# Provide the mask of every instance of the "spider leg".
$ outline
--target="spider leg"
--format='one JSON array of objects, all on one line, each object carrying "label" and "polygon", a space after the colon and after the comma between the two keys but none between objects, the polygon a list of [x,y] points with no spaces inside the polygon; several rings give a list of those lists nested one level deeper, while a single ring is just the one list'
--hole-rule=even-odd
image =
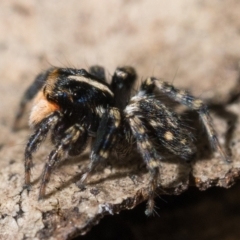
[{"label": "spider leg", "polygon": [[59,121],[60,117],[61,116],[59,112],[54,112],[46,118],[41,121],[37,127],[34,133],[30,138],[27,144],[25,151],[25,183],[26,187],[29,187],[30,185],[30,173],[32,165],[32,153],[35,152],[41,143],[46,138],[47,134],[52,127]]},{"label": "spider leg", "polygon": [[50,179],[51,174],[53,169],[55,165],[61,161],[63,159],[70,155],[79,155],[85,148],[87,140],[87,130],[78,124],[75,124],[69,128],[65,131],[63,136],[60,142],[56,145],[55,149],[51,152],[45,165],[43,173],[42,178],[39,195],[39,199],[41,199],[45,196],[46,187]]},{"label": "spider leg", "polygon": [[152,77],[148,78],[142,83],[140,91],[140,92],[137,94],[141,96],[145,94],[152,94],[155,88],[168,96],[172,99],[188,107],[189,108],[198,112],[206,130],[210,141],[214,150],[219,152],[223,159],[227,162],[231,162],[231,161],[222,148],[220,144],[213,126],[211,117],[206,106],[201,99],[197,98],[196,98],[188,93],[186,91],[177,89],[173,86],[169,84],[168,83],[156,78]]},{"label": "spider leg", "polygon": [[121,117],[119,110],[116,108],[110,108],[106,110],[106,111],[103,115],[99,126],[97,132],[95,141],[94,141],[90,157],[90,161],[91,161],[80,181],[82,185],[86,179],[95,167],[102,161],[106,160],[108,157],[113,147],[117,140],[116,136],[116,132],[118,131],[120,125]]},{"label": "spider leg", "polygon": [[49,69],[49,70],[45,72],[40,74],[36,77],[34,81],[28,88],[23,95],[22,99],[21,99],[20,103],[13,125],[13,129],[14,131],[19,129],[20,127],[20,120],[21,120],[26,109],[27,103],[31,101],[37,94],[43,86],[47,79],[49,74],[52,69]]},{"label": "spider leg", "polygon": [[160,156],[158,155],[146,128],[141,120],[137,115],[131,114],[131,112],[129,112],[128,119],[132,132],[137,142],[137,147],[143,158],[146,163],[148,169],[150,173],[150,178],[148,192],[148,197],[147,207],[146,212],[145,210],[146,215],[150,215],[153,213],[154,207],[154,199],[155,191],[158,186],[159,167],[159,163]]},{"label": "spider leg", "polygon": [[[114,94],[114,106],[119,109],[120,109],[120,111],[124,109],[128,103],[131,95],[132,88],[136,80],[137,76],[135,69],[129,66],[124,66],[122,67],[118,67],[115,71],[113,76],[112,77],[111,86],[110,84],[111,89]],[[118,134],[120,140],[122,141],[117,143],[114,149],[119,156],[120,154],[122,158],[131,152],[134,141],[132,136],[131,131],[124,122],[124,119],[122,123],[121,129]]]},{"label": "spider leg", "polygon": [[123,66],[125,67],[120,67],[116,69],[114,74],[112,78],[111,87],[112,90],[114,94],[115,106],[116,107],[122,110],[126,107],[127,104],[130,97],[131,92],[133,84],[134,84],[137,76],[135,71],[134,68],[133,68],[129,66]]},{"label": "spider leg", "polygon": [[105,71],[103,67],[96,65],[92,66],[89,68],[89,73],[100,79],[101,79],[101,80],[106,82]]}]

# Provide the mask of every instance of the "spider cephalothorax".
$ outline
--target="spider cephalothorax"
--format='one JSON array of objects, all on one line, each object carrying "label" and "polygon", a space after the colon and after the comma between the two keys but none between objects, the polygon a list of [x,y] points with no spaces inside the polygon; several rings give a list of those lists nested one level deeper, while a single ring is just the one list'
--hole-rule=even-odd
[{"label": "spider cephalothorax", "polygon": [[32,165],[32,154],[46,137],[50,131],[54,148],[50,154],[45,166],[41,184],[39,198],[44,198],[46,187],[55,164],[69,156],[79,155],[85,148],[89,137],[93,139],[89,165],[81,180],[82,184],[99,162],[107,159],[112,151],[123,154],[136,148],[141,155],[151,175],[149,186],[149,196],[147,214],[152,213],[154,205],[154,192],[158,185],[159,166],[158,162],[163,158],[159,146],[186,160],[190,160],[196,151],[192,135],[181,122],[180,118],[172,109],[168,107],[157,97],[156,92],[161,92],[176,101],[198,112],[214,149],[220,152],[223,158],[228,161],[227,157],[221,147],[215,133],[207,108],[200,99],[194,97],[185,91],[176,89],[172,85],[153,77],[149,77],[142,83],[138,92],[131,98],[131,91],[136,79],[135,70],[131,67],[125,67],[117,68],[110,84],[106,83],[104,68],[95,65],[87,71],[83,69],[61,68],[52,68],[38,76],[34,82],[26,92],[22,100],[15,124],[16,126],[25,108],[26,103],[33,98],[35,102],[30,115],[30,124],[36,130],[29,140],[25,150],[25,185],[30,186],[30,172]]}]

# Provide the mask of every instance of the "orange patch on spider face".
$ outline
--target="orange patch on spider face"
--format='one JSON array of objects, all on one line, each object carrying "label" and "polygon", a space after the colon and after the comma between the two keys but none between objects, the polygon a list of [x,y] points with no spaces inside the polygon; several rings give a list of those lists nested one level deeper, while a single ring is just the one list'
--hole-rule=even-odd
[{"label": "orange patch on spider face", "polygon": [[59,107],[57,104],[49,102],[45,97],[42,92],[39,92],[34,101],[33,107],[30,114],[29,123],[30,126],[33,127],[50,114],[55,111],[59,109]]}]

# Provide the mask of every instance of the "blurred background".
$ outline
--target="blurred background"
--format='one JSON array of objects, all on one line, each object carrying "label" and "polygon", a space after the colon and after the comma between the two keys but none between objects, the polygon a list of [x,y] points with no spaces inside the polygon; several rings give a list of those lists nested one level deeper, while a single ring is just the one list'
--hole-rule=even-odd
[{"label": "blurred background", "polygon": [[[0,10],[0,125],[10,129],[19,100],[24,91],[38,73],[52,66],[87,68],[94,64],[104,65],[109,80],[116,66],[131,65],[136,68],[140,80],[152,75],[173,82],[175,86],[187,89],[196,95],[206,99],[223,100],[236,83],[239,71],[240,49],[240,1],[236,0],[195,0],[170,0],[166,1],[160,0],[90,0],[86,1],[72,0],[1,0]],[[229,191],[216,189],[203,193],[193,190],[179,197],[168,197],[165,203],[160,199],[159,217],[153,218],[146,218],[144,214],[144,205],[130,212],[125,212],[115,217],[105,219],[84,238],[89,239],[94,236],[100,239],[239,239],[240,233],[235,223],[240,221],[240,210],[236,200],[229,200],[231,211],[223,207],[228,198],[234,199],[238,191],[236,187]],[[213,211],[216,216],[208,222],[209,216]],[[200,210],[195,214],[195,202]],[[2,136],[0,141],[6,140],[7,136]],[[201,216],[199,224],[196,215]],[[125,232],[130,235],[124,235],[120,228]],[[99,233],[104,237],[99,238]],[[183,232],[182,223],[185,227]]]}]

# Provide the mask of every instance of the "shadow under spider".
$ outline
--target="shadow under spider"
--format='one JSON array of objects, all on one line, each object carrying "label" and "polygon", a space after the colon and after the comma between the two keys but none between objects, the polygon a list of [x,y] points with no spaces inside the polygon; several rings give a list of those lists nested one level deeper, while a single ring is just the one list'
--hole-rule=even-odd
[{"label": "shadow under spider", "polygon": [[[141,175],[148,172],[142,159],[139,153],[137,153],[132,155],[132,157],[128,157],[128,159],[118,159],[115,157],[113,161],[109,160],[104,164],[100,164],[90,175],[87,182],[84,186],[78,186],[78,182],[79,182],[84,171],[79,173],[75,173],[70,179],[66,181],[62,181],[62,183],[55,189],[45,195],[45,198],[49,198],[59,191],[60,191],[68,187],[73,183],[74,183],[79,187],[79,191],[83,191],[81,187],[88,188],[104,182],[107,180],[115,180],[128,177],[131,179],[132,175],[140,177],[140,179],[132,182],[137,185],[136,181],[142,184],[141,180]],[[180,176],[176,178],[172,181],[167,184],[170,186],[174,185],[175,182],[179,184],[185,182],[189,173],[186,169],[186,165],[180,164],[178,170]],[[112,173],[108,176],[104,176],[104,172],[103,172],[107,165],[113,167],[118,170],[123,168],[127,170],[123,172],[118,172]],[[75,158],[70,161],[67,159],[61,163],[61,167],[63,167],[63,169],[65,165],[77,164],[79,162],[79,158]],[[100,178],[96,180],[90,178],[96,174],[100,174]],[[157,192],[161,191],[164,195],[165,191],[162,187],[162,192],[161,189],[161,184]],[[184,177],[183,171],[186,172],[186,177]],[[173,163],[172,159],[169,159],[169,162]],[[161,180],[161,169],[160,171],[160,175],[159,179]],[[175,160],[174,162],[180,162]],[[89,155],[86,154],[85,157]],[[167,186],[164,188],[168,188]],[[149,178],[150,181],[150,175]]]},{"label": "shadow under spider", "polygon": [[[101,172],[97,171],[94,171],[89,177],[89,181],[83,186],[87,188],[89,188],[96,185],[97,184],[99,184],[107,180],[114,180],[126,177],[127,176],[135,174],[136,176],[136,170],[134,169],[135,170],[130,169],[129,171],[125,172],[117,172],[113,174],[109,175],[111,176],[101,177],[100,179],[96,180],[91,180],[91,176],[95,174],[102,174],[102,170]],[[46,194],[44,198],[48,198],[52,196],[58,192],[68,187],[73,183],[75,183],[78,187],[78,183],[83,173],[82,172],[76,174],[68,180],[66,181],[62,181],[62,182],[61,186],[57,187],[56,188],[56,189]],[[82,190],[79,186],[79,191],[85,191],[85,188],[83,189]],[[144,171],[141,171],[141,173],[144,173]],[[138,173],[139,175],[139,172]]]}]

